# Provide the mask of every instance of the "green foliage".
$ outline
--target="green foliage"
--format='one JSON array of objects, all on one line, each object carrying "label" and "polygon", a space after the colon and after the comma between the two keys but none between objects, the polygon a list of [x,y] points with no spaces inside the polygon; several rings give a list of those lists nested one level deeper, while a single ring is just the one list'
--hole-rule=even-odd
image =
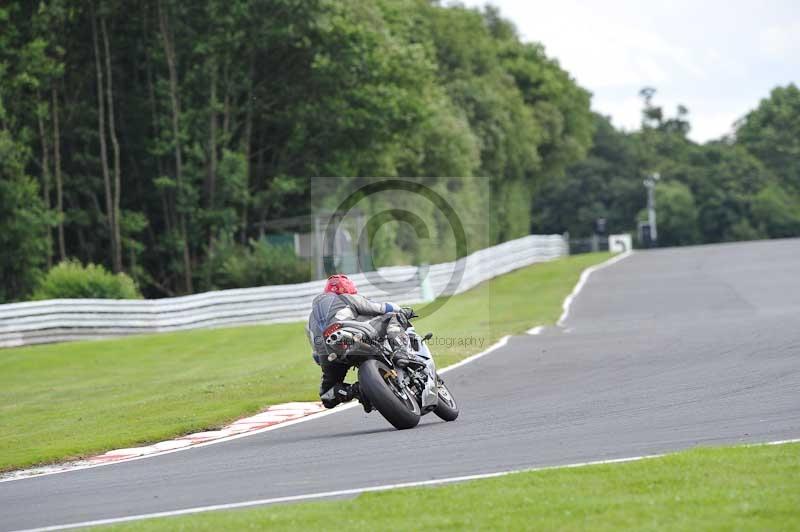
[{"label": "green foliage", "polygon": [[731,226],[729,233],[729,239],[733,241],[743,241],[760,239],[765,237],[765,234],[753,227],[747,218],[741,218]]},{"label": "green foliage", "polygon": [[[698,214],[694,197],[689,187],[681,182],[669,182],[659,183],[656,189],[656,201],[658,216],[657,222],[658,238],[659,244],[665,246],[674,246],[695,244],[699,242]],[[646,219],[646,210],[640,213],[639,219]]]},{"label": "green foliage", "polygon": [[[800,91],[793,85],[777,89],[740,123],[736,139],[699,146],[688,140],[688,110],[680,105],[672,117],[655,103],[655,89],[644,89],[642,130],[628,133],[615,130],[607,120],[590,112],[590,95],[536,42],[523,43],[513,25],[494,8],[479,10],[420,0],[276,0],[269,2],[226,0],[137,2],[48,0],[33,2],[13,0],[0,7],[0,144],[4,194],[0,233],[8,257],[0,301],[28,297],[43,265],[70,257],[128,272],[148,297],[171,296],[256,279],[241,272],[257,262],[248,246],[238,248],[231,275],[223,274],[215,237],[226,234],[242,245],[260,235],[265,222],[309,215],[309,176],[337,176],[353,182],[373,176],[414,178],[447,190],[450,177],[480,176],[488,180],[488,206],[480,210],[476,186],[447,192],[466,219],[489,219],[488,235],[474,234],[472,248],[513,238],[533,230],[587,235],[596,217],[608,218],[610,231],[632,231],[644,202],[642,176],[658,170],[666,181],[684,183],[694,197],[701,242],[717,242],[757,234],[794,235],[794,221],[764,214],[770,197],[759,198],[758,216],[753,209],[756,195],[772,182],[792,195],[800,193]],[[416,244],[403,224],[386,225],[374,243],[377,263],[433,261],[453,254],[441,250],[445,223],[432,210],[426,217],[436,240]]]},{"label": "green foliage", "polygon": [[246,246],[235,243],[230,236],[215,240],[207,262],[205,266],[208,283],[204,290],[248,287],[305,282],[311,280],[311,265],[309,261],[298,258],[291,246],[270,244],[265,240],[251,240]]},{"label": "green foliage", "polygon": [[[114,267],[119,247],[123,269],[135,278],[147,296],[174,295],[237,283],[257,284],[281,277],[275,272],[263,278],[245,272],[274,260],[261,257],[257,247],[237,247],[225,270],[217,235],[225,234],[241,243],[257,238],[265,221],[308,215],[309,176],[335,176],[356,179],[372,176],[418,178],[435,187],[448,188],[448,177],[483,176],[490,180],[491,205],[479,212],[475,186],[447,193],[465,218],[491,216],[491,234],[475,236],[472,249],[529,232],[530,204],[537,186],[583,156],[591,137],[589,95],[536,44],[522,43],[512,25],[491,8],[481,11],[416,0],[326,0],[255,2],[248,0],[206,0],[197,4],[168,0],[134,3],[12,0],[0,10],[0,122],[29,157],[23,169],[38,180],[45,209],[53,210],[59,226],[45,251],[45,261],[69,257]],[[440,240],[414,244],[406,229],[386,227],[375,244],[379,262],[430,261],[453,253],[440,251]],[[440,214],[426,213],[436,238],[442,238]],[[12,297],[24,297],[31,289],[24,282]],[[51,224],[42,219],[34,224],[43,235]],[[65,251],[62,257],[57,240],[63,229]],[[119,213],[112,204],[119,190]],[[291,264],[286,278],[298,276]]]},{"label": "green foliage", "polygon": [[0,288],[0,302],[13,301],[27,296],[35,285],[46,263],[49,245],[48,234],[50,226],[54,223],[53,216],[45,210],[40,197],[38,184],[24,172],[27,155],[26,149],[12,138],[8,130],[0,129],[0,251],[0,277],[2,281]]},{"label": "green foliage", "polygon": [[686,138],[690,128],[687,108],[679,106],[675,115],[670,116],[654,103],[655,89],[647,88],[642,91],[644,101],[642,130],[628,133],[615,130],[605,117],[595,116],[594,144],[585,159],[568,167],[564,177],[549,180],[542,185],[534,201],[534,230],[549,232],[566,229],[574,236],[589,236],[596,218],[606,218],[608,232],[635,232],[637,220],[646,204],[646,194],[642,182],[645,177],[657,171],[662,178],[656,188],[659,245],[680,245],[800,235],[797,219],[800,204],[792,176],[793,163],[780,155],[794,152],[798,136],[789,133],[800,121],[800,108],[797,104],[797,88],[778,89],[741,123],[735,140],[723,139],[699,145]]},{"label": "green foliage", "polygon": [[33,295],[33,299],[41,300],[50,299],[85,298],[118,299],[138,299],[142,297],[135,283],[130,277],[123,273],[114,274],[110,273],[101,265],[89,264],[85,266],[74,260],[68,260],[60,263],[48,271],[46,275],[42,278]]},{"label": "green foliage", "polygon": [[699,200],[699,222],[705,242],[731,241],[740,239],[739,235],[744,234],[750,239],[755,236],[741,223],[744,219],[750,227],[757,227],[757,223],[751,219],[750,204],[755,194],[768,183],[770,176],[762,163],[740,146],[726,142],[712,142],[695,149],[690,158],[689,165],[680,177],[693,189],[695,197]]},{"label": "green foliage", "polygon": [[[530,231],[530,204],[536,185],[582,155],[590,143],[591,131],[588,93],[582,89],[553,61],[547,58],[539,45],[522,43],[512,25],[491,7],[481,12],[457,6],[445,9],[435,5],[426,6],[420,13],[421,2],[391,2],[385,10],[393,27],[415,27],[411,39],[421,43],[433,55],[437,66],[435,82],[445,91],[436,101],[453,103],[439,107],[439,114],[431,124],[436,126],[421,136],[427,154],[435,151],[436,159],[424,155],[427,168],[403,167],[404,175],[428,176],[437,175],[481,175],[490,179],[491,201],[488,209],[491,225],[490,242],[499,242]],[[446,148],[451,163],[447,165],[439,146]],[[403,10],[407,16],[395,20]]]},{"label": "green foliage", "polygon": [[609,232],[623,232],[635,227],[635,216],[644,204],[645,198],[639,161],[638,142],[634,136],[617,131],[606,117],[595,114],[593,127],[594,131],[593,144],[585,159],[569,167],[563,177],[549,180],[541,185],[533,203],[534,230],[547,233],[557,233],[568,231],[573,237],[586,237],[592,233],[595,219],[606,218]]},{"label": "green foliage", "polygon": [[758,192],[753,199],[751,208],[754,221],[763,231],[770,238],[790,237],[800,235],[800,194],[787,192],[779,184],[771,183]]},{"label": "green foliage", "polygon": [[518,238],[528,235],[530,231],[530,223],[531,201],[529,194],[524,182],[520,181],[506,182],[499,190],[494,192],[495,203],[493,207],[496,213],[496,218],[494,228],[496,232],[493,236],[494,240],[500,239],[504,240]]},{"label": "green foliage", "polygon": [[783,87],[777,87],[771,91],[769,98],[763,99],[757,108],[751,112],[739,123],[736,133],[736,141],[759,159],[774,174],[795,191],[800,193],[800,89],[793,83]]}]

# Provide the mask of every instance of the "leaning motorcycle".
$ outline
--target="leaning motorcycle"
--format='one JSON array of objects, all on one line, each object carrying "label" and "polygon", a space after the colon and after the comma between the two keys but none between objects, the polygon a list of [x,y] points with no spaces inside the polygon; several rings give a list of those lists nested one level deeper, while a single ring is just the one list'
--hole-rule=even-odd
[{"label": "leaning motorcycle", "polygon": [[[407,429],[415,427],[419,422],[421,416],[432,412],[445,421],[454,421],[459,415],[458,404],[437,372],[427,342],[433,335],[429,333],[423,337],[419,336],[411,325],[406,329],[410,342],[410,350],[417,359],[406,367],[400,367],[392,363],[392,351],[387,340],[378,336],[377,332],[368,322],[342,321],[331,325],[322,333],[329,350],[328,360],[342,362],[357,367],[360,392],[396,429]],[[411,318],[418,317],[412,314]]]}]

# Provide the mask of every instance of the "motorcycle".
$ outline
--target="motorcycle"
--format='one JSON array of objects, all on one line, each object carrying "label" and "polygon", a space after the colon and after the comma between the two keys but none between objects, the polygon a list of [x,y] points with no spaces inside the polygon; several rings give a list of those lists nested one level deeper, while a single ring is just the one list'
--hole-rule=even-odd
[{"label": "motorcycle", "polygon": [[[410,343],[409,351],[417,358],[405,367],[400,367],[392,362],[392,350],[387,340],[378,336],[375,330],[368,322],[350,321],[340,321],[329,326],[322,334],[329,351],[328,360],[343,362],[357,367],[360,394],[376,409],[397,429],[408,429],[416,426],[422,416],[432,412],[445,421],[453,421],[459,416],[459,409],[455,399],[437,372],[427,342],[433,337],[432,332],[420,337],[410,323],[406,329]],[[412,313],[410,318],[419,317]]]}]

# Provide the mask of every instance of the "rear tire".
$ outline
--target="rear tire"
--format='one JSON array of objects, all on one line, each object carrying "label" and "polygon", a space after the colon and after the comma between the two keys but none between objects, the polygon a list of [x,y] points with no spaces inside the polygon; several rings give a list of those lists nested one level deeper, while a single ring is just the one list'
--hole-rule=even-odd
[{"label": "rear tire", "polygon": [[[420,408],[415,398],[405,388],[401,389],[396,388],[391,375],[393,371],[387,364],[374,359],[370,359],[361,364],[359,368],[359,385],[362,391],[375,408],[397,429],[407,429],[415,427],[419,422],[421,413]],[[405,395],[405,399],[400,396]]]},{"label": "rear tire", "polygon": [[458,417],[459,413],[458,405],[441,378],[437,374],[438,392],[439,401],[437,406],[433,411],[436,415],[445,421],[453,421]]}]

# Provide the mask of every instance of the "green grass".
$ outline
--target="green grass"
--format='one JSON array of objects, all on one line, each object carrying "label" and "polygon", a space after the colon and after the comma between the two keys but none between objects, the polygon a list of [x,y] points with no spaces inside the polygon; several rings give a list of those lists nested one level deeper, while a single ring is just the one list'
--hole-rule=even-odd
[{"label": "green grass", "polygon": [[108,527],[118,531],[203,530],[321,530],[335,528],[348,531],[399,530],[664,530],[800,530],[800,443],[787,445],[698,449],[636,462],[537,471],[440,487],[415,488],[364,494],[354,499],[267,507],[142,521]]},{"label": "green grass", "polygon": [[[270,404],[296,400],[317,400],[319,369],[312,361],[302,322],[151,335],[103,341],[79,342],[0,350],[0,471],[94,454],[111,449],[140,445],[195,431],[219,427],[229,421],[256,412]],[[467,347],[453,345],[434,349],[440,367],[480,351],[504,334],[518,333],[538,324],[554,323],[561,311],[561,302],[571,290],[583,269],[608,258],[608,253],[575,256],[525,268],[483,284],[466,293],[451,298],[438,311],[417,321],[417,329],[455,338],[470,336],[484,341]]]},{"label": "green grass", "polygon": [[606,252],[573,256],[524,268],[482,284],[465,293],[453,297],[440,309],[428,317],[423,305],[417,311],[424,317],[415,321],[415,328],[420,332],[433,331],[436,335],[452,338],[479,338],[484,340],[483,344],[465,350],[458,345],[450,347],[433,344],[433,349],[438,367],[443,367],[484,349],[503,336],[510,334],[520,334],[537,325],[553,325],[562,313],[562,303],[574,287],[584,269],[608,259],[611,255]]}]

